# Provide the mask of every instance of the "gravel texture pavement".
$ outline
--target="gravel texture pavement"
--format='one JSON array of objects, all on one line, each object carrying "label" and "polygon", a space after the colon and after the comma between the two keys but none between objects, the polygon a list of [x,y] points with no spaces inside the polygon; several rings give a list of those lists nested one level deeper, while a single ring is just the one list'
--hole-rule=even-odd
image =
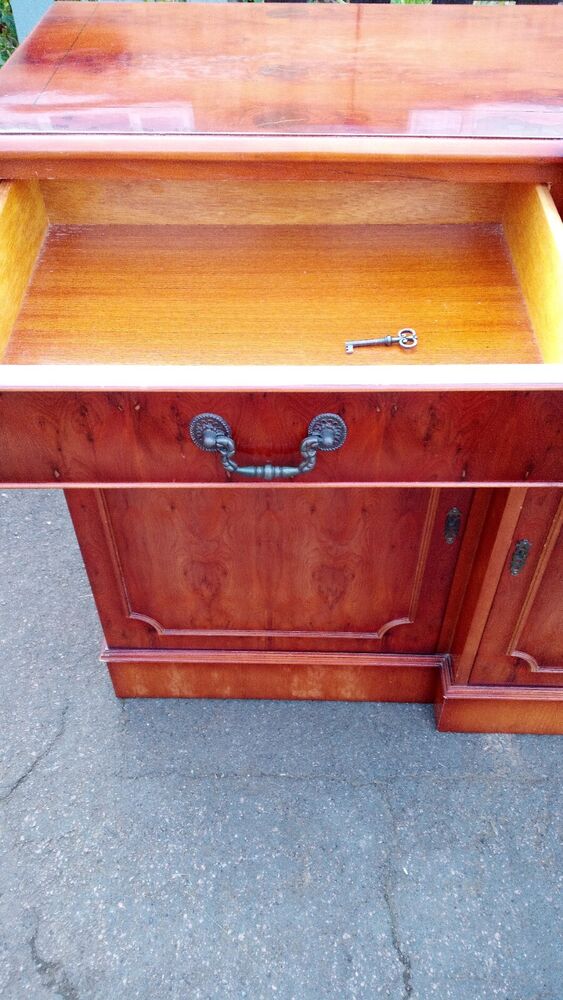
[{"label": "gravel texture pavement", "polygon": [[561,945],[561,739],[549,737],[439,735],[429,706],[324,703],[117,701],[98,657],[101,630],[61,493],[26,491],[0,494],[0,661],[2,676],[0,763],[0,997],[10,1000],[245,1000],[432,1000],[563,1000],[563,949]]}]

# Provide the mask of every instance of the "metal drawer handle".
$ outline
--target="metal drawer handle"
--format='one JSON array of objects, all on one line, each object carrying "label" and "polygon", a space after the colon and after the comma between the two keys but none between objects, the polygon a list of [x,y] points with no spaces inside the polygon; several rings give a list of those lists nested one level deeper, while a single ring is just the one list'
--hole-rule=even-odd
[{"label": "metal drawer handle", "polygon": [[192,419],[189,429],[193,443],[201,450],[218,453],[225,471],[230,474],[235,473],[246,477],[270,481],[277,479],[291,479],[311,471],[315,468],[318,451],[332,451],[342,447],[347,435],[347,426],[338,414],[327,413],[316,416],[310,423],[307,436],[301,441],[300,448],[302,459],[298,466],[276,466],[270,463],[254,466],[239,466],[234,458],[236,447],[230,426],[223,418],[215,414],[202,413]]}]

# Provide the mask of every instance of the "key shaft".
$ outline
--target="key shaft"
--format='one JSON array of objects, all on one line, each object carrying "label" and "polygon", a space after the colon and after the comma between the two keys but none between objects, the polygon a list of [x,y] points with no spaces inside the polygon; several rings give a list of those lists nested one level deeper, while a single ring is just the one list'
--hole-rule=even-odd
[{"label": "key shaft", "polygon": [[388,335],[382,338],[358,340],[353,340],[345,342],[345,349],[346,353],[353,353],[354,349],[358,347],[365,347],[382,345],[387,346],[398,344],[401,348],[408,349],[416,346],[417,340],[415,330],[409,329],[401,330],[396,336]]}]

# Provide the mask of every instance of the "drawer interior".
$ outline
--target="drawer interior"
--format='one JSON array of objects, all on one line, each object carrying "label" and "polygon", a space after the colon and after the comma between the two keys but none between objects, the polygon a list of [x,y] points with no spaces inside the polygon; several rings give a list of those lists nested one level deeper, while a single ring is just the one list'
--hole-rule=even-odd
[{"label": "drawer interior", "polygon": [[[4,364],[312,364],[355,366],[383,364],[536,363],[563,361],[563,245],[562,224],[547,189],[529,185],[468,184],[436,182],[263,182],[256,186],[229,181],[197,182],[115,182],[87,181],[4,182],[0,196],[0,251],[5,259],[0,320],[0,361]],[[345,341],[395,334],[403,326],[416,329],[419,344],[412,350],[384,346],[345,353]]]}]

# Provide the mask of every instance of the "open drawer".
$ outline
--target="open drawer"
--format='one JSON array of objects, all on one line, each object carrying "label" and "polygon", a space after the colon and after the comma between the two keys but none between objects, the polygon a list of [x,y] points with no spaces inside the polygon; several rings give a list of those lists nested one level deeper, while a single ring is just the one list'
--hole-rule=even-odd
[{"label": "open drawer", "polygon": [[[319,412],[338,412],[350,430],[345,448],[321,460],[310,481],[458,483],[554,482],[563,477],[556,439],[561,427],[561,369],[563,357],[563,227],[547,188],[531,185],[434,182],[263,181],[250,188],[240,181],[84,181],[4,182],[0,216],[0,245],[4,258],[0,334],[0,482],[46,484],[224,482],[226,477],[215,457],[198,454],[187,433],[191,417],[207,410],[221,414],[233,428],[242,461],[291,462],[312,418]],[[413,350],[382,346],[345,353],[346,340],[383,336],[404,327],[415,328],[419,341]]]},{"label": "open drawer", "polygon": [[[372,368],[375,382],[379,364],[412,367],[441,364],[543,364],[563,361],[563,226],[547,189],[529,185],[477,185],[429,182],[383,183],[262,183],[250,189],[235,182],[31,182],[5,183],[1,192],[0,241],[5,260],[0,342],[0,358],[3,365],[116,364],[163,365],[313,365]],[[344,354],[346,340],[384,336],[406,326],[416,329],[419,342],[414,350],[381,347]]]}]

